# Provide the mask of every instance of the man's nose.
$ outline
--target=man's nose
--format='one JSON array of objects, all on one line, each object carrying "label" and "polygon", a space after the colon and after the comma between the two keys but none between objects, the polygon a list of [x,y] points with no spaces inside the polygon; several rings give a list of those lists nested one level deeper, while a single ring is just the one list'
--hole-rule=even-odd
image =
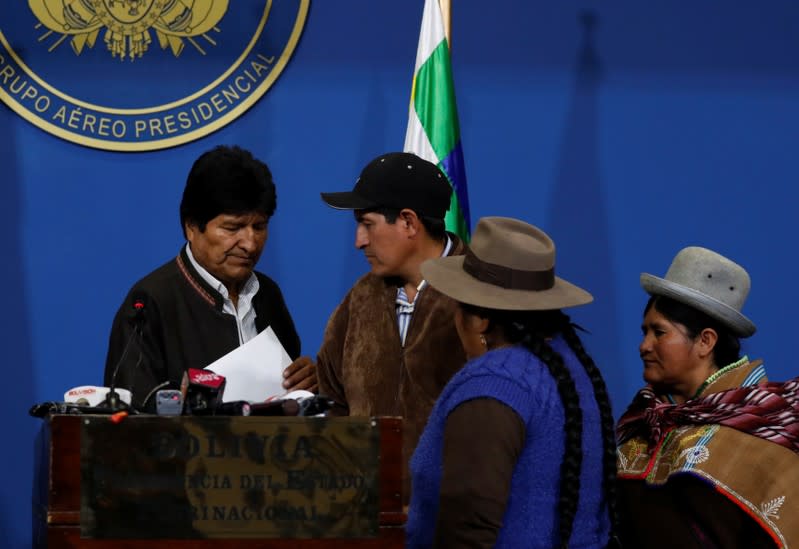
[{"label": "man's nose", "polygon": [[258,234],[254,229],[248,227],[242,229],[240,234],[240,238],[238,243],[240,247],[248,252],[253,252],[257,251],[258,247],[258,243],[259,239]]},{"label": "man's nose", "polygon": [[369,242],[367,232],[365,228],[359,225],[356,229],[355,242],[355,247],[358,249],[362,249],[367,246]]}]

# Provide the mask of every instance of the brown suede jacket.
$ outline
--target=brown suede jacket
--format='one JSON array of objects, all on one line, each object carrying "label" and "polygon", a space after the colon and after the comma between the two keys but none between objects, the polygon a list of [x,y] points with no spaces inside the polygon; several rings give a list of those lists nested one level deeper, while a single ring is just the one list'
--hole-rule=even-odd
[{"label": "brown suede jacket", "polygon": [[[425,425],[433,405],[451,376],[465,364],[465,355],[454,324],[455,302],[428,285],[417,296],[413,315],[407,332],[405,346],[401,345],[395,305],[397,282],[368,273],[359,279],[332,314],[328,322],[317,360],[319,392],[347,407],[351,416],[400,416],[404,418],[403,427],[404,476],[406,488],[405,501],[409,498],[407,465]],[[450,234],[453,244],[449,255],[463,255],[466,246],[454,235]]]}]

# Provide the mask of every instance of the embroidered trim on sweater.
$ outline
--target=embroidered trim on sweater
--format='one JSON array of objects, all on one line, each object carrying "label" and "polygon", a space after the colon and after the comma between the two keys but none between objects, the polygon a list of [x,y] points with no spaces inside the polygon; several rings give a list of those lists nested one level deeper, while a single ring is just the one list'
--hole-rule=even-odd
[{"label": "embroidered trim on sweater", "polygon": [[186,267],[180,256],[177,256],[176,261],[179,269],[186,279],[187,281],[203,299],[213,306],[216,306],[216,300],[198,284]]}]

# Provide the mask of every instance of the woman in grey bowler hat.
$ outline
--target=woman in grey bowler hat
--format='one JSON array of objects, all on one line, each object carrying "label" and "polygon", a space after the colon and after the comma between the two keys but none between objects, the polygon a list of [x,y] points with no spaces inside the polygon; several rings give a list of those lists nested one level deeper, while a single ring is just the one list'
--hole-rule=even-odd
[{"label": "woman in grey bowler hat", "polygon": [[798,380],[769,384],[762,361],[741,356],[740,339],[753,335],[756,325],[741,312],[750,289],[750,277],[743,267],[710,249],[693,246],[679,251],[664,277],[641,273],[640,284],[650,296],[645,308],[639,349],[646,386],[638,393],[617,424],[621,539],[623,547],[697,549],[701,548],[748,549],[799,546],[799,409]]}]

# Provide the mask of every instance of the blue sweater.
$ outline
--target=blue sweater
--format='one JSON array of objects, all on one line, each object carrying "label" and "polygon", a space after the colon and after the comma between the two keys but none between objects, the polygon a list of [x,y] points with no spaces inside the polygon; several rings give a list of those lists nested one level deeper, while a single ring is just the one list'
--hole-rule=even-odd
[{"label": "blue sweater", "polygon": [[[543,362],[523,347],[511,347],[493,350],[471,361],[451,379],[435,405],[411,462],[412,496],[406,532],[407,548],[426,548],[432,545],[438,508],[443,434],[448,414],[461,403],[476,398],[494,398],[511,407],[525,422],[525,445],[513,473],[510,492],[495,548],[533,548],[552,549],[558,537],[557,513],[560,481],[560,467],[564,453],[564,412],[554,379]],[[603,475],[602,457],[603,445],[599,412],[590,380],[576,356],[560,337],[551,342],[553,349],[561,355],[574,380],[583,412],[582,461],[579,501],[569,547],[591,549],[605,547],[609,538],[609,516],[602,487]],[[486,445],[486,451],[491,451],[490,441],[474,441]]]}]

